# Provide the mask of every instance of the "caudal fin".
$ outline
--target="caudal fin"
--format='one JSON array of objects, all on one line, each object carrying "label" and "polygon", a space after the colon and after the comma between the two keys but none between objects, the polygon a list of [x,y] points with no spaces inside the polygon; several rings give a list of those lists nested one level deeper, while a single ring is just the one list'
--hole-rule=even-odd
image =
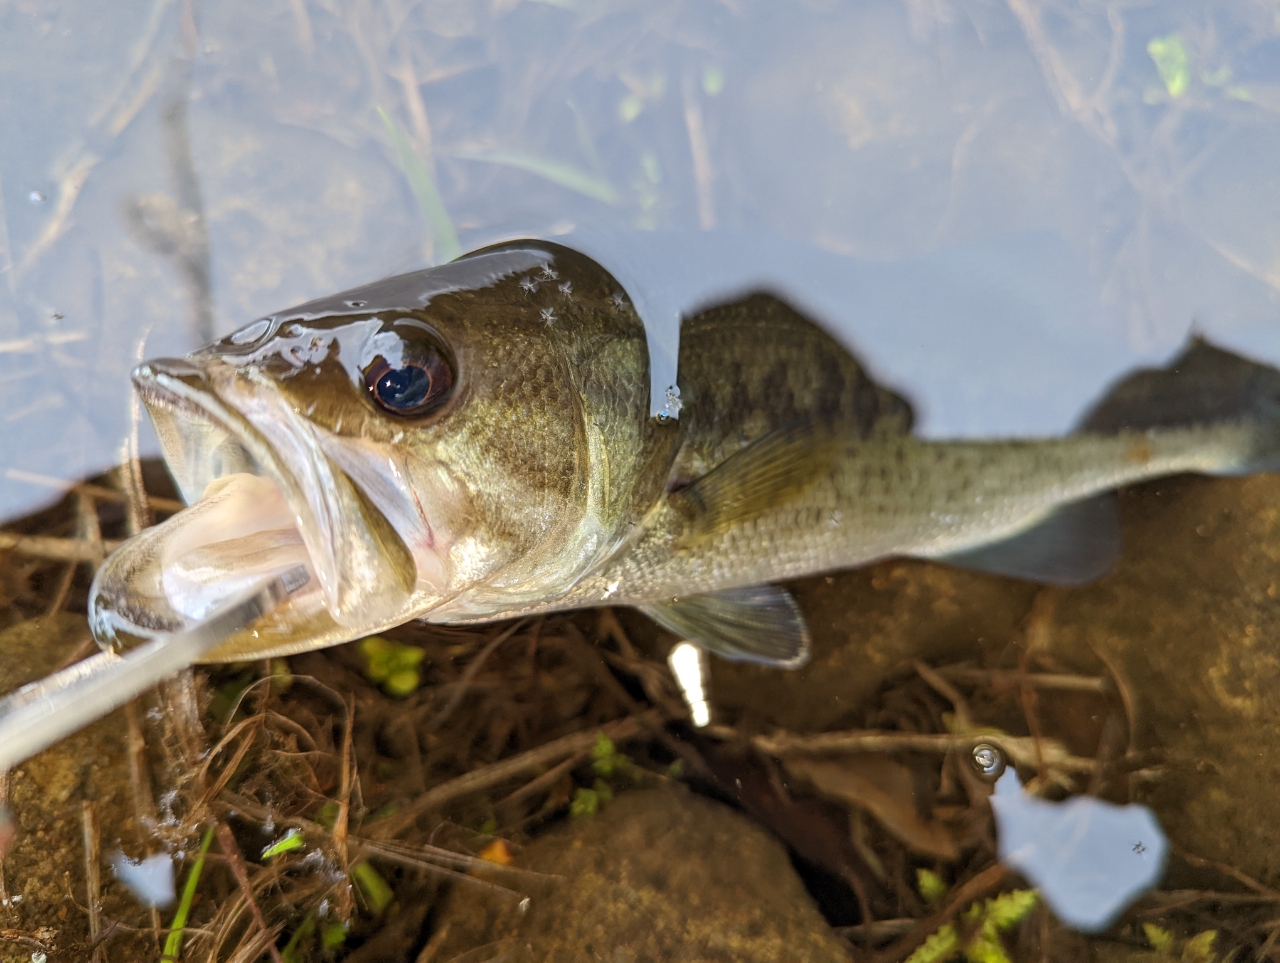
[{"label": "caudal fin", "polygon": [[1280,369],[1239,356],[1195,336],[1180,355],[1163,368],[1142,369],[1116,383],[1079,424],[1077,431],[1111,435],[1121,431],[1248,423],[1256,429],[1255,442],[1247,456],[1230,471],[1243,474],[1259,471],[1280,471]]}]

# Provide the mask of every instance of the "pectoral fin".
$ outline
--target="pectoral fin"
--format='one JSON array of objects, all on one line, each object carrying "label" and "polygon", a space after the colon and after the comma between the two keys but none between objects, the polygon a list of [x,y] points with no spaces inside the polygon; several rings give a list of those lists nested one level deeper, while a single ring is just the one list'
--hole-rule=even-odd
[{"label": "pectoral fin", "polygon": [[831,470],[849,443],[831,426],[805,422],[781,427],[756,440],[686,487],[668,495],[669,504],[687,521],[680,541],[683,546],[754,518],[801,492],[817,478]]},{"label": "pectoral fin", "polygon": [[1121,551],[1121,536],[1118,506],[1114,492],[1063,506],[1032,528],[1005,540],[937,559],[963,568],[1051,584],[1074,585],[1087,583],[1103,576],[1112,568]]},{"label": "pectoral fin", "polygon": [[727,660],[754,662],[784,668],[798,668],[808,662],[810,646],[809,633],[801,612],[789,592],[776,586],[764,585],[727,590],[719,593],[683,597],[663,602],[646,603],[639,608],[661,626]]}]

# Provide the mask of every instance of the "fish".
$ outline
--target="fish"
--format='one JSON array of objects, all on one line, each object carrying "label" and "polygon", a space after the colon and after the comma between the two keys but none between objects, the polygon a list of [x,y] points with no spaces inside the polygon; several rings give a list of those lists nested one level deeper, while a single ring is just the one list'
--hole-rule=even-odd
[{"label": "fish", "polygon": [[792,668],[806,663],[811,639],[802,613],[781,582],[895,557],[928,559],[992,573],[1059,584],[1081,584],[1106,574],[1121,550],[1115,489],[1177,472],[1231,475],[1280,470],[1280,371],[1194,338],[1167,367],[1140,370],[1114,384],[1068,436],[1030,439],[924,440],[912,434],[912,406],[812,319],[765,289],[691,312],[681,323],[677,391],[654,417],[645,327],[628,291],[590,257],[557,243],[525,239],[487,247],[443,265],[379,281],[265,317],[184,358],[152,360],[132,375],[187,509],[127,540],[99,569],[90,593],[90,624],[100,645],[119,650],[198,621],[231,595],[302,565],[311,580],[279,607],[211,652],[208,662],[287,656],[368,636],[412,620],[464,625],[595,606],[632,606],[682,638],[724,658]]}]

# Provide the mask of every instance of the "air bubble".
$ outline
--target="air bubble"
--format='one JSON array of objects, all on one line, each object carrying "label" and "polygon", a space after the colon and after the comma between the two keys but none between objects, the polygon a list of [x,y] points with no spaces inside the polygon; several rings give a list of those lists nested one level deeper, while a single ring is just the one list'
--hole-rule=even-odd
[{"label": "air bubble", "polygon": [[365,308],[369,302],[362,300],[350,300],[345,302],[347,306],[356,309]]},{"label": "air bubble", "polygon": [[33,190],[29,192],[28,197],[29,202],[36,204],[44,202],[47,198],[47,196],[44,192],[37,190]]},{"label": "air bubble", "polygon": [[995,746],[985,743],[979,743],[973,747],[971,754],[971,761],[976,771],[985,778],[992,779],[998,778],[1005,771],[1006,763],[1003,753]]}]

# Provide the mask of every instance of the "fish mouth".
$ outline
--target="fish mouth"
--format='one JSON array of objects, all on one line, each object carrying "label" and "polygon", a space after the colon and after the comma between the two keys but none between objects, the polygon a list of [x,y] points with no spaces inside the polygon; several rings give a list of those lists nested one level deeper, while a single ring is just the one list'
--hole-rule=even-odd
[{"label": "fish mouth", "polygon": [[156,428],[165,460],[189,508],[130,539],[99,568],[90,595],[90,625],[101,646],[120,647],[191,626],[232,596],[302,564],[311,582],[255,625],[235,635],[207,657],[210,662],[275,657],[346,641],[402,621],[417,577],[413,558],[395,530],[364,492],[326,456],[309,424],[273,389],[269,380],[211,359],[159,360],[142,365],[133,374],[134,385]]}]

